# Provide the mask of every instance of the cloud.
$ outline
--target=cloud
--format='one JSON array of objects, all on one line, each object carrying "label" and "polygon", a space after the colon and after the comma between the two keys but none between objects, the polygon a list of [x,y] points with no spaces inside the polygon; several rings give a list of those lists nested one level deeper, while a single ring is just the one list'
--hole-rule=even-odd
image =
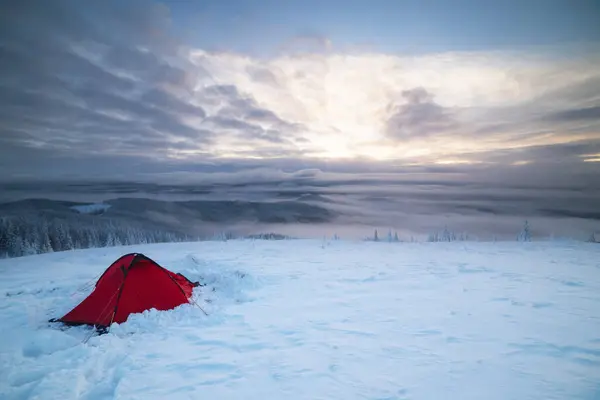
[{"label": "cloud", "polygon": [[485,152],[465,153],[457,156],[464,159],[468,159],[476,162],[508,166],[515,165],[519,165],[536,164],[543,168],[553,169],[562,165],[566,168],[573,168],[573,164],[581,164],[582,156],[600,152],[600,141],[596,140],[582,140],[580,141],[551,144],[545,144],[517,147],[500,150],[496,150]]},{"label": "cloud", "polygon": [[[53,3],[25,1],[21,4],[12,3],[3,15],[0,48],[3,61],[0,65],[0,104],[2,140],[21,144],[25,153],[32,145],[50,148],[71,145],[74,152],[95,152],[100,148],[108,152],[122,153],[123,146],[134,152],[140,147],[125,144],[145,141],[156,144],[155,151],[163,154],[178,143],[178,138],[201,138],[197,143],[206,143],[206,135],[193,123],[186,120],[189,115],[201,120],[205,115],[203,109],[184,100],[181,94],[188,90],[187,72],[180,67],[171,65],[172,54],[169,45],[173,43],[166,33],[168,14],[162,6],[150,2],[136,1],[125,4],[110,1],[103,4],[87,5],[67,0],[59,0]],[[6,130],[19,131],[21,135],[5,135]],[[191,66],[184,58],[180,65]]]},{"label": "cloud", "polygon": [[436,161],[467,152],[486,152],[522,146],[592,139],[598,135],[592,118],[585,125],[566,122],[559,125],[542,117],[576,108],[596,107],[600,99],[589,86],[600,79],[600,75],[589,61],[595,57],[585,53],[567,60],[557,53],[489,52],[430,54],[419,56],[385,55],[372,52],[341,53],[337,52],[301,54],[291,53],[260,60],[233,53],[212,53],[200,50],[192,50],[192,60],[209,72],[223,86],[233,87],[264,110],[270,111],[283,121],[297,126],[305,154],[317,157],[368,157],[378,159],[397,159],[408,163]]},{"label": "cloud", "polygon": [[408,90],[401,91],[401,95],[404,99],[406,103],[399,105],[391,105],[392,116],[387,120],[386,133],[393,138],[400,139],[410,139],[416,137],[423,137],[433,134],[440,134],[457,127],[457,124],[452,117],[450,111],[436,103],[433,99],[433,95],[422,87],[419,87]]},{"label": "cloud", "polygon": [[[123,165],[143,158],[159,169],[173,161],[204,165],[215,160],[232,159],[241,166],[249,157],[269,165],[283,159],[305,167],[337,159],[366,170],[373,164],[419,165],[431,168],[453,163],[471,164],[468,169],[480,164],[544,163],[549,158],[565,163],[580,162],[600,140],[600,74],[595,67],[600,59],[593,51],[567,58],[555,53],[505,51],[414,55],[384,54],[371,51],[340,52],[322,34],[311,32],[297,36],[281,54],[259,59],[246,54],[197,50],[175,37],[169,7],[149,0],[109,1],[85,5],[73,0],[57,0],[51,3],[35,1],[9,2],[0,17],[0,158],[5,158],[11,174],[30,169],[26,162],[32,158],[56,161],[59,156],[75,165],[88,157],[123,158]],[[55,174],[79,168],[56,168]],[[47,168],[35,163],[45,173]]]},{"label": "cloud", "polygon": [[207,71],[191,62],[187,55],[186,47],[171,35],[169,10],[160,4],[141,0],[123,2],[109,1],[102,4],[86,5],[70,0],[58,0],[51,5],[43,2],[10,3],[1,17],[0,60],[0,142],[10,143],[23,155],[32,153],[34,148],[55,151],[64,147],[84,155],[102,152],[118,155],[146,154],[159,161],[177,154],[200,154],[211,148],[218,152],[225,137],[243,142],[287,143],[287,147],[294,147],[293,137],[286,132],[298,131],[296,125],[284,121],[272,111],[260,107],[251,96],[241,94],[235,85],[212,85],[197,87],[197,83],[207,77]]},{"label": "cloud", "polygon": [[143,103],[151,106],[156,110],[162,111],[167,110],[177,114],[187,115],[203,119],[206,115],[206,114],[202,107],[183,100],[167,92],[153,88],[142,94],[139,100]]},{"label": "cloud", "polygon": [[266,67],[259,65],[251,65],[246,68],[246,70],[249,76],[252,80],[270,85],[277,86],[279,83],[275,74]]},{"label": "cloud", "polygon": [[572,121],[600,121],[600,105],[595,107],[591,107],[571,109],[558,112],[551,114],[545,117],[551,121],[569,122]]}]

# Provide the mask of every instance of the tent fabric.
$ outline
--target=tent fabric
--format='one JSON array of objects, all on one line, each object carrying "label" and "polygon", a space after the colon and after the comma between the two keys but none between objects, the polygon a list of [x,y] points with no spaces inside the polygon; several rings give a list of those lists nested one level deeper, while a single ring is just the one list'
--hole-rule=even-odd
[{"label": "tent fabric", "polygon": [[125,322],[131,313],[139,313],[153,308],[159,310],[168,310],[188,302],[192,294],[194,287],[199,286],[199,282],[192,282],[183,275],[169,271],[144,255],[137,253],[131,253],[123,256],[110,265],[98,280],[92,293],[73,309],[61,318],[51,321],[58,321],[70,325],[78,325],[87,324],[99,327],[109,327],[113,322],[120,323]]}]

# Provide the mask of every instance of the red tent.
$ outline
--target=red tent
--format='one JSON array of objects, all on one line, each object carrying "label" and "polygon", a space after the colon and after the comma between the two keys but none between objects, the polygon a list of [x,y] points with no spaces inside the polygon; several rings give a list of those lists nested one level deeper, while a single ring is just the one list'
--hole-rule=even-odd
[{"label": "red tent", "polygon": [[183,275],[174,273],[164,268],[143,254],[134,253],[123,256],[110,265],[98,280],[92,293],[73,309],[61,318],[50,320],[54,322],[62,322],[68,325],[80,325],[87,324],[102,328],[107,328],[114,322],[121,323],[127,320],[128,316],[133,313],[139,313],[153,308],[159,310],[167,310],[188,302],[194,287],[199,286],[199,282],[191,282]]}]

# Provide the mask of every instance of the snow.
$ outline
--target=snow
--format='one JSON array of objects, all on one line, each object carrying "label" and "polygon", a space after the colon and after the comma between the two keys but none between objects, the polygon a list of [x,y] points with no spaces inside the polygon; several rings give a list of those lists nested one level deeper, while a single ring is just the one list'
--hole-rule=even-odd
[{"label": "snow", "polygon": [[70,208],[82,214],[93,214],[102,213],[109,209],[112,205],[101,203],[91,203],[93,204],[89,204],[73,206]]},{"label": "snow", "polygon": [[[0,260],[0,332],[0,399],[262,399],[275,398],[298,399],[600,399],[600,245],[570,242],[492,243],[400,243],[298,240],[272,241],[237,241],[165,244],[74,251]],[[80,327],[62,329],[45,321],[62,315],[86,296],[98,275],[121,254],[140,251],[168,268],[208,285],[195,290],[194,299],[209,315],[190,303],[171,311],[147,311],[111,328],[109,334],[90,337],[91,329]]]}]

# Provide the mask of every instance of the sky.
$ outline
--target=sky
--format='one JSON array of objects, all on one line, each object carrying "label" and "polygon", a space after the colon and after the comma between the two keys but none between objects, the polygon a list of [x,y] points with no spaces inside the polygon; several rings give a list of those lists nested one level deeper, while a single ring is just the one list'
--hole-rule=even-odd
[{"label": "sky", "polygon": [[581,186],[600,177],[600,3],[592,0],[466,1],[182,1],[110,0],[106,2],[1,0],[0,25],[0,181],[68,179],[195,180],[214,172],[307,173],[361,173],[456,172],[492,180],[562,182],[576,182]]}]

